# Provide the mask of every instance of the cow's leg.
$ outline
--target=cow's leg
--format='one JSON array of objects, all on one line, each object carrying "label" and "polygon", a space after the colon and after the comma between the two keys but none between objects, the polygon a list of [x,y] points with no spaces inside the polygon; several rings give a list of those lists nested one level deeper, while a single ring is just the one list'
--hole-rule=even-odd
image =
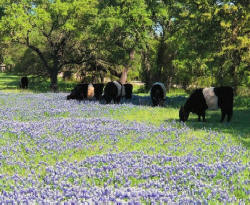
[{"label": "cow's leg", "polygon": [[121,99],[121,97],[118,97],[114,98],[114,103],[119,104]]},{"label": "cow's leg", "polygon": [[164,106],[164,101],[165,103],[164,99],[161,99],[160,104],[160,106]]},{"label": "cow's leg", "polygon": [[205,115],[205,110],[202,114],[203,122],[206,122]]},{"label": "cow's leg", "polygon": [[205,118],[205,111],[201,111],[201,113],[199,113],[199,119],[197,120],[201,121],[200,117],[201,118],[202,116],[202,121],[205,122],[206,121]]},{"label": "cow's leg", "polygon": [[152,102],[153,106],[157,106],[158,105],[157,100],[153,99],[152,98]]},{"label": "cow's leg", "polygon": [[226,113],[224,109],[221,109],[221,118],[220,122],[223,122],[225,117]]},{"label": "cow's leg", "polygon": [[232,117],[233,112],[232,108],[231,108],[227,110],[227,122],[231,122],[230,121]]},{"label": "cow's leg", "polygon": [[111,102],[112,98],[105,96],[104,97],[104,98],[106,102],[106,104],[112,103]]},{"label": "cow's leg", "polygon": [[121,100],[121,95],[119,98],[118,96],[117,103],[119,104]]}]

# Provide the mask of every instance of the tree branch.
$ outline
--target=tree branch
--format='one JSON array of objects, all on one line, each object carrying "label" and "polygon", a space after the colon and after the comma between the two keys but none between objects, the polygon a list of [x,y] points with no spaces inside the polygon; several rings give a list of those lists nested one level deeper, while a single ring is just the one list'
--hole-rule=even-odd
[{"label": "tree branch", "polygon": [[26,41],[26,45],[31,49],[36,52],[44,64],[47,69],[49,70],[50,68],[47,62],[39,48],[36,47],[30,44],[29,37],[29,31],[27,34]]}]

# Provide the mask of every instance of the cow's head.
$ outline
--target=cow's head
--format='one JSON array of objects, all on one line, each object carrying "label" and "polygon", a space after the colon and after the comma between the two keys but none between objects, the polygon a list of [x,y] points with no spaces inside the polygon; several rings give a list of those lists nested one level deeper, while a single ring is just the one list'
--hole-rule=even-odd
[{"label": "cow's head", "polygon": [[73,99],[72,96],[73,95],[68,95],[67,98],[67,100]]},{"label": "cow's head", "polygon": [[189,112],[185,110],[185,109],[182,105],[179,111],[179,117],[180,121],[184,121],[183,122],[187,121],[189,116]]}]

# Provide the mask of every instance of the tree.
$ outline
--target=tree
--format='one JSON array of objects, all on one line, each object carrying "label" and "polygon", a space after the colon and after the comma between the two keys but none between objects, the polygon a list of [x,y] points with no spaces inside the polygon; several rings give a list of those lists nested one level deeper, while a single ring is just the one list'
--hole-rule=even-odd
[{"label": "tree", "polygon": [[233,85],[235,88],[243,82],[239,80],[245,78],[247,70],[247,65],[249,65],[249,29],[247,25],[249,18],[247,14],[250,5],[243,1],[228,1],[206,0],[204,1],[196,0],[163,1],[147,1],[152,12],[152,18],[156,26],[159,30],[157,38],[159,42],[157,49],[157,53],[156,70],[162,80],[171,82],[171,77],[175,82],[180,83],[186,88],[188,84],[199,84],[199,86],[210,85],[224,85],[226,84]]},{"label": "tree", "polygon": [[58,73],[64,66],[74,64],[81,64],[89,60],[91,52],[95,50],[94,38],[91,35],[91,26],[94,25],[97,13],[96,4],[97,6],[97,1],[93,0],[63,0],[65,1],[59,0],[53,1],[49,0],[33,1],[34,0],[18,1],[14,2],[10,0],[5,2],[4,7],[6,15],[0,19],[0,28],[5,29],[7,40],[27,46],[30,49],[39,57],[44,67],[50,78],[52,90],[57,90],[57,77]]},{"label": "tree", "polygon": [[120,79],[121,83],[125,83],[127,78],[127,73],[131,67],[135,58],[135,53],[140,50],[144,48],[148,39],[148,31],[152,27],[152,22],[146,9],[147,9],[146,5],[144,0],[118,0],[114,1],[110,0],[100,1],[99,8],[100,13],[98,26],[95,33],[101,34],[105,34],[101,40],[103,44],[102,45],[105,51],[106,59],[113,64],[122,65],[124,68],[121,75]]},{"label": "tree", "polygon": [[[3,33],[1,27],[0,28],[0,64],[3,63],[4,59],[3,61],[3,47],[4,49],[3,41],[2,36],[3,38]],[[1,5],[3,4],[1,0],[0,3],[0,21],[5,14],[4,11],[4,7]]]},{"label": "tree", "polygon": [[168,90],[171,87],[176,77],[176,66],[174,62],[181,49],[183,42],[182,38],[180,34],[182,29],[178,20],[178,15],[182,10],[180,2],[176,1],[156,1],[146,0],[147,5],[147,9],[153,22],[153,26],[151,28],[151,35],[154,40],[148,41],[147,49],[143,53],[142,59],[143,61],[142,66],[146,66],[145,69],[142,67],[143,71],[146,71],[150,77],[145,76],[145,72],[142,73],[147,85],[151,85],[153,81],[162,81],[166,86]]},{"label": "tree", "polygon": [[249,27],[247,24],[249,17],[248,13],[249,9],[249,5],[244,1],[226,1],[207,0],[203,1],[197,0],[183,1],[179,0],[179,5],[180,11],[175,13],[175,20],[181,28],[179,34],[180,38],[178,39],[183,43],[175,61],[178,67],[186,67],[189,71],[191,75],[190,81],[195,82],[200,77],[204,78],[203,86],[206,82],[209,85],[231,85],[235,88],[243,83],[242,79],[246,76],[249,63]]},{"label": "tree", "polygon": [[249,11],[250,7],[248,2],[243,0],[239,0],[235,1],[223,1],[223,4],[214,12],[217,16],[218,21],[220,25],[220,38],[219,49],[215,54],[215,58],[218,69],[216,75],[218,80],[218,84],[223,83],[228,83],[232,84],[235,89],[240,85],[244,85],[250,86],[249,78],[250,74],[249,70],[250,58],[249,50],[250,46],[250,42],[249,35],[250,31],[249,24]]}]

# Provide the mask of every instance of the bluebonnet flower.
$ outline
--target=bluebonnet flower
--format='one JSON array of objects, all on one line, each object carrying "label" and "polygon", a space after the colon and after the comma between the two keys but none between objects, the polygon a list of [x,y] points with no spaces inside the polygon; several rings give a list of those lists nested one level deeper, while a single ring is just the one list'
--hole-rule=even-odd
[{"label": "bluebonnet flower", "polygon": [[[249,191],[246,187],[250,183],[245,174],[249,168],[249,162],[240,161],[243,157],[247,158],[249,151],[239,144],[235,144],[226,136],[212,130],[204,130],[204,138],[193,135],[193,130],[183,123],[179,124],[175,121],[157,126],[151,124],[125,120],[121,121],[113,118],[112,112],[122,115],[132,109],[146,109],[145,105],[150,104],[147,98],[134,97],[133,104],[104,105],[94,101],[65,101],[66,93],[22,94],[10,94],[2,93],[0,97],[1,106],[0,111],[0,169],[0,203],[36,203],[40,204],[53,203],[90,203],[141,204],[146,201],[152,204],[208,204],[212,202],[231,203],[246,203],[232,192],[238,189],[237,185],[242,184],[245,195],[249,195]],[[130,150],[131,145],[135,148]]]}]

